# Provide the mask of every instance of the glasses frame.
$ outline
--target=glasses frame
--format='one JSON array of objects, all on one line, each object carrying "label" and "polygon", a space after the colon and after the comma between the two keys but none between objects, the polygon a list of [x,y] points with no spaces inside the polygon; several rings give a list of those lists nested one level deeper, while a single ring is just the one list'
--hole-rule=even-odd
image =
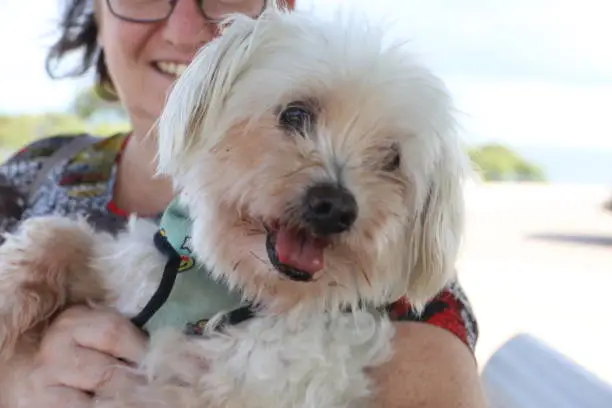
[{"label": "glasses frame", "polygon": [[[107,6],[110,11],[112,15],[121,20],[133,23],[145,24],[149,24],[161,22],[167,20],[173,13],[177,3],[180,0],[168,0],[168,3],[170,3],[170,7],[167,15],[162,18],[152,19],[140,19],[130,18],[123,16],[119,14],[114,10],[110,0],[106,0]],[[222,19],[214,19],[207,16],[203,9],[203,5],[206,0],[194,0],[201,15],[207,23],[218,24],[222,22]],[[269,0],[263,0],[263,5],[261,11],[254,18],[259,17],[264,11],[268,5]]]}]

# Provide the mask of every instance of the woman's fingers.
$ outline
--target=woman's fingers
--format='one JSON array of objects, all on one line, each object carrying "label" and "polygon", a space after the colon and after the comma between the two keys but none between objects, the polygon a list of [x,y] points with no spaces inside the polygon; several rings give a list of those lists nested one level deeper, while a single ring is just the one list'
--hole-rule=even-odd
[{"label": "woman's fingers", "polygon": [[135,364],[141,360],[146,350],[147,344],[147,337],[127,319],[115,313],[81,307],[76,307],[66,312],[53,328],[58,332],[58,336],[67,337],[71,340],[68,344],[72,343],[85,348],[90,348],[128,362]]},{"label": "woman's fingers", "polygon": [[75,346],[63,361],[48,367],[54,370],[53,376],[59,385],[74,388],[93,393],[97,395],[101,394],[112,395],[124,389],[138,385],[143,383],[142,377],[136,374],[133,369],[115,358],[103,353],[90,349],[79,346]]},{"label": "woman's fingers", "polygon": [[10,407],[29,408],[49,407],[82,408],[92,408],[92,398],[85,393],[76,391],[71,388],[60,386],[48,386],[42,387],[38,386],[28,391],[30,392],[22,392],[17,395],[11,400]]},{"label": "woman's fingers", "polygon": [[145,382],[142,377],[137,375],[133,367],[137,365],[146,350],[146,337],[126,319],[114,313],[79,307],[75,307],[61,314],[47,331],[41,345],[37,361],[36,375],[41,376],[41,382],[53,387],[57,386],[95,395],[114,395],[122,390],[127,390]]}]

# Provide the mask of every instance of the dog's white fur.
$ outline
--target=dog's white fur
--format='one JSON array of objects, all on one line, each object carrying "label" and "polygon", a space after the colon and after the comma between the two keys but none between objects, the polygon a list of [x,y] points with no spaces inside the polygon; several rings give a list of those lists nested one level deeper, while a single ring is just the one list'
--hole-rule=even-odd
[{"label": "dog's white fur", "polygon": [[[383,33],[356,20],[317,21],[304,14],[270,8],[257,20],[235,15],[221,37],[204,47],[175,85],[159,123],[159,171],[172,178],[193,219],[193,243],[198,259],[231,287],[240,290],[261,309],[258,316],[242,324],[194,338],[170,329],[154,333],[150,349],[142,367],[150,380],[147,385],[111,401],[97,401],[100,407],[190,406],[237,408],[302,407],[369,407],[377,389],[364,369],[382,364],[392,356],[393,328],[385,315],[372,311],[403,296],[419,307],[433,297],[452,276],[463,224],[462,178],[466,162],[456,135],[451,102],[444,85],[400,45],[385,45]],[[80,302],[110,305],[129,317],[138,313],[155,291],[166,259],[151,246],[155,224],[134,218],[117,237],[93,231],[84,220],[74,221],[53,216],[29,220],[0,247],[0,353],[6,359],[33,352],[42,323],[67,305]],[[267,262],[264,225],[276,219],[294,223],[292,206],[309,184],[321,181],[341,182],[355,195],[360,215],[351,230],[336,237],[326,252],[325,270],[312,282],[297,282],[284,278]],[[308,101],[317,113],[317,121],[304,137],[278,128],[279,109],[296,100]],[[389,171],[381,169],[395,149],[400,153],[399,169]],[[360,309],[360,301],[371,307]]]}]

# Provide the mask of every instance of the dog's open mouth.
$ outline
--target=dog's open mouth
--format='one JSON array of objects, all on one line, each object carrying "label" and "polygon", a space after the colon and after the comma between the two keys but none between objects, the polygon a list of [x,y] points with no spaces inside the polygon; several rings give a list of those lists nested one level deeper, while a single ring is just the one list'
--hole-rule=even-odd
[{"label": "dog's open mouth", "polygon": [[280,225],[267,228],[266,246],[269,259],[273,266],[281,273],[294,280],[298,281],[307,282],[313,279],[314,275],[324,267],[324,250],[329,244],[329,240],[315,236],[308,232]]}]

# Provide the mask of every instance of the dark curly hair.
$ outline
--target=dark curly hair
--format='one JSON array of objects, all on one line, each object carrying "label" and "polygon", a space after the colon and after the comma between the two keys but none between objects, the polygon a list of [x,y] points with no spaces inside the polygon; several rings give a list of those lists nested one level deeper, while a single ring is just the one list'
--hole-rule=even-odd
[{"label": "dark curly hair", "polygon": [[[105,100],[116,100],[114,89],[106,64],[104,53],[97,43],[98,27],[91,0],[65,0],[61,17],[59,23],[60,36],[50,48],[45,61],[45,68],[50,77],[54,79],[82,76],[93,67],[95,68],[96,93]],[[66,73],[58,74],[58,66],[65,57],[75,52],[80,54],[79,60],[74,69]]]}]

